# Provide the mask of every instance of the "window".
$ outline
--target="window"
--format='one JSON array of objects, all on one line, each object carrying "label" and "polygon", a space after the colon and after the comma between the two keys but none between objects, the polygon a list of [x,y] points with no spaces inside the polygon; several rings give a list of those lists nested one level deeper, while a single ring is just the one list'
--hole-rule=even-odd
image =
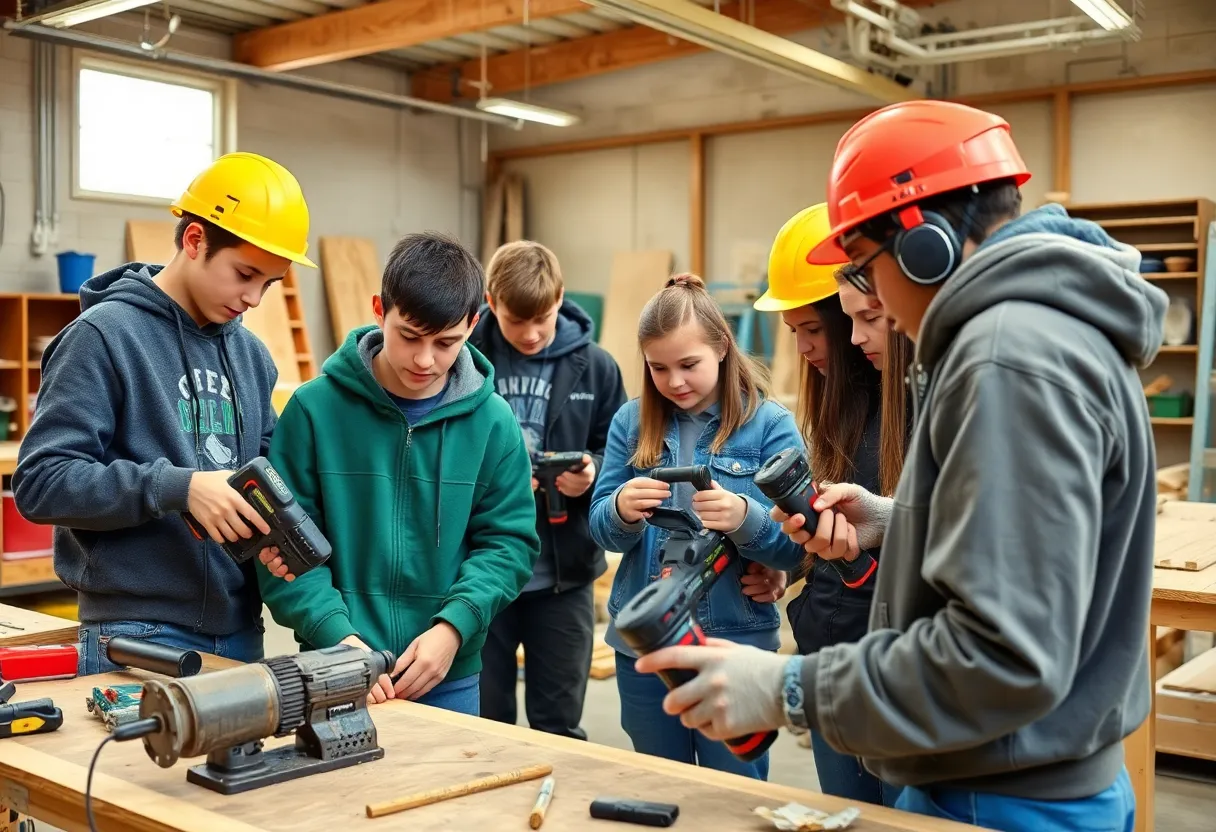
[{"label": "window", "polygon": [[224,152],[225,121],[230,85],[224,81],[81,58],[77,65],[75,193],[76,197],[98,197],[161,203],[178,198],[194,176]]}]

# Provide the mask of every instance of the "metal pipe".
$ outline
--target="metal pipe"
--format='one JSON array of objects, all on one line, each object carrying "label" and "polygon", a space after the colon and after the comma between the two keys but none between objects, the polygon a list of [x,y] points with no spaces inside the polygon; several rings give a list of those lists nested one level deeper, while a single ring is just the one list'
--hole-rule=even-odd
[{"label": "metal pipe", "polygon": [[1070,17],[1001,25],[943,33],[937,33],[911,38],[911,42],[924,46],[931,46],[937,43],[949,42],[1001,35],[1027,34],[1040,29],[1068,29],[1075,31],[1089,28],[1090,18],[1082,16]]},{"label": "metal pipe", "polygon": [[6,19],[3,25],[12,35],[130,58],[148,61],[250,81],[272,84],[289,88],[392,108],[422,110],[490,123],[518,130],[523,126],[520,120],[506,118],[477,110],[463,108],[411,97],[351,86],[324,80],[268,71],[240,63],[169,51],[147,52],[138,45],[91,35],[71,29],[57,29],[38,24],[23,24]]}]

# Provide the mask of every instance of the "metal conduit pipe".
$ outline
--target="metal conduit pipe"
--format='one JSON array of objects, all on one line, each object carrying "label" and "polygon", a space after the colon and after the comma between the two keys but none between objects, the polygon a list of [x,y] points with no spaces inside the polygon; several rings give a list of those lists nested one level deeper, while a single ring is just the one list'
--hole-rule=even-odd
[{"label": "metal conduit pipe", "polygon": [[266,83],[318,94],[393,108],[422,110],[490,123],[517,130],[522,128],[522,121],[436,102],[318,79],[269,71],[239,63],[166,50],[150,52],[135,44],[92,35],[69,29],[59,29],[37,24],[27,24],[6,20],[3,27],[14,36],[85,49],[112,55],[173,66],[256,82]]}]

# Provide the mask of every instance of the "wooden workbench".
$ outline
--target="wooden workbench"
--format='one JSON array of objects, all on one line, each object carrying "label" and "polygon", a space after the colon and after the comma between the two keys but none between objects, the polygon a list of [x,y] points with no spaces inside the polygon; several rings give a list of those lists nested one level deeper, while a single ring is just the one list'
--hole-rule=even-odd
[{"label": "wooden workbench", "polygon": [[[140,741],[106,744],[93,780],[93,810],[99,829],[249,832],[253,830],[349,830],[426,832],[455,829],[525,829],[539,782],[522,783],[478,795],[455,799],[372,820],[366,817],[364,805],[528,765],[551,763],[557,788],[542,830],[630,829],[634,827],[589,819],[588,806],[596,796],[614,796],[676,803],[681,807],[677,826],[685,829],[742,830],[773,829],[751,811],[761,805],[775,808],[792,801],[833,812],[850,804],[840,799],[449,712],[407,702],[394,701],[372,708],[381,744],[387,751],[382,760],[227,797],[186,782],[186,768],[202,760],[181,761],[171,769],[161,769],[147,757]],[[12,808],[70,831],[86,829],[83,798],[89,761],[106,732],[99,720],[86,711],[84,700],[94,685],[136,681],[151,674],[123,673],[19,686],[16,701],[49,696],[64,710],[65,722],[59,732],[0,741],[0,797]],[[961,832],[972,827],[865,805],[854,832]],[[268,747],[292,740],[268,740]]]},{"label": "wooden workbench", "polygon": [[2,441],[0,444],[0,476],[7,476],[13,474],[16,468],[20,443],[15,441]]},{"label": "wooden workbench", "polygon": [[15,606],[0,604],[0,646],[49,645],[76,643],[78,636],[78,622]]}]

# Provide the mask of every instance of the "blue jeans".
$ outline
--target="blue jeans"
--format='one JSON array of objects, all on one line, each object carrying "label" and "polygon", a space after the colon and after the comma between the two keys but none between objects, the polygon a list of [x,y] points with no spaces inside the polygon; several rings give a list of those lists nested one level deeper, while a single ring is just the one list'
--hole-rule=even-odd
[{"label": "blue jeans", "polygon": [[415,701],[421,704],[474,716],[480,716],[480,673],[475,673],[462,679],[446,680],[438,684],[424,695]]},{"label": "blue jeans", "polygon": [[745,762],[734,756],[723,742],[711,740],[700,732],[685,727],[676,716],[667,715],[662,709],[662,700],[669,691],[658,675],[636,672],[632,658],[616,652],[616,677],[621,703],[621,723],[637,752],[741,775],[767,781],[769,766],[769,752],[751,762]]},{"label": "blue jeans", "polygon": [[111,622],[82,622],[78,632],[80,651],[77,674],[81,676],[120,671],[126,669],[111,662],[106,656],[104,642],[115,635],[146,640],[161,645],[213,654],[242,662],[254,662],[264,659],[264,626],[260,624],[227,636],[213,636],[199,633],[179,625],[147,621],[115,621]]},{"label": "blue jeans", "polygon": [[1135,798],[1128,773],[1125,768],[1110,787],[1090,798],[1055,801],[1026,799],[979,792],[951,789],[905,787],[895,807],[904,811],[963,822],[1002,832],[1133,832],[1135,816]]},{"label": "blue jeans", "polygon": [[811,731],[812,749],[821,791],[826,794],[851,800],[889,807],[893,807],[901,792],[900,788],[883,782],[865,769],[857,757],[839,752],[832,748],[818,732]]}]

